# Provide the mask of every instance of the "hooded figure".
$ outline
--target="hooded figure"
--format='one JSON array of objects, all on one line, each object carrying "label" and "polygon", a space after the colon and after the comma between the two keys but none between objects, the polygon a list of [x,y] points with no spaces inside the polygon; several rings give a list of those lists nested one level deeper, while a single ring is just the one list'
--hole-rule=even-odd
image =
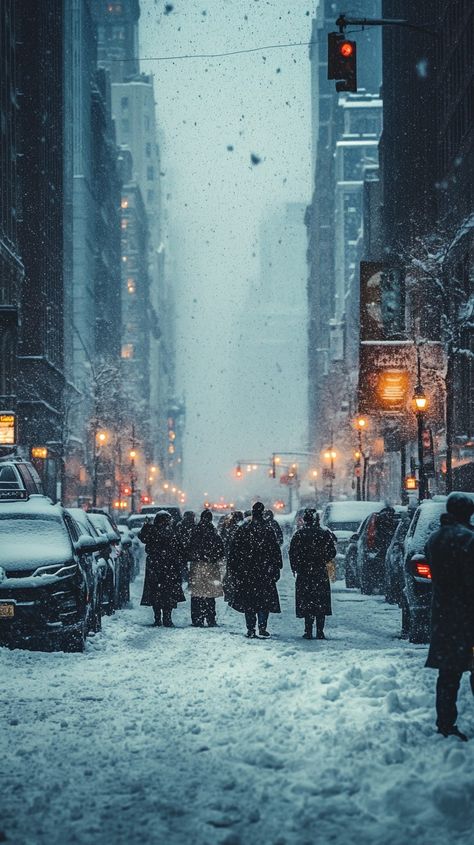
[{"label": "hooded figure", "polygon": [[256,623],[258,618],[259,633],[260,637],[268,637],[267,624],[269,612],[280,613],[280,604],[276,584],[279,579],[282,566],[281,550],[272,527],[263,519],[264,505],[260,502],[256,502],[253,507],[251,520],[242,524],[236,531],[230,545],[228,569],[231,586],[230,593],[226,598],[233,609],[245,614],[248,637],[256,637]]},{"label": "hooded figure", "polygon": [[[451,493],[447,500],[446,507],[447,513],[440,516],[440,528],[429,537],[425,547],[426,558],[431,570],[432,584],[431,633],[430,645],[426,666],[439,670],[436,692],[437,729],[444,736],[455,735],[462,739],[467,739],[456,726],[457,711],[456,704],[458,690],[463,672],[473,670],[474,626],[474,533],[469,523],[474,511],[474,501],[464,493]],[[471,685],[474,693],[473,678],[471,674]]]},{"label": "hooded figure", "polygon": [[181,586],[181,568],[184,555],[182,547],[172,527],[170,514],[165,511],[160,511],[156,514],[153,524],[146,522],[138,535],[140,540],[145,544],[146,562],[144,586],[141,604],[153,607],[155,616],[154,626],[173,627],[171,612],[178,602],[186,601]]},{"label": "hooded figure", "polygon": [[313,639],[313,625],[316,618],[317,639],[325,639],[324,630],[325,617],[332,614],[330,581],[326,565],[335,557],[336,549],[331,532],[321,528],[318,515],[311,509],[306,509],[303,516],[303,527],[297,530],[292,538],[289,549],[289,556],[291,568],[296,578],[296,617],[305,619],[305,630],[303,637],[307,639]]},{"label": "hooded figure", "polygon": [[196,526],[195,515],[194,511],[185,511],[182,518],[176,527],[175,531],[183,548],[186,553],[193,528]]},{"label": "hooded figure", "polygon": [[206,620],[209,627],[216,627],[216,611],[215,598],[223,595],[221,566],[224,556],[224,545],[215,528],[212,521],[212,514],[210,510],[204,510],[201,515],[200,521],[191,533],[188,549],[188,555],[190,560],[189,581],[189,586],[191,593],[191,617],[193,626],[203,627]]}]

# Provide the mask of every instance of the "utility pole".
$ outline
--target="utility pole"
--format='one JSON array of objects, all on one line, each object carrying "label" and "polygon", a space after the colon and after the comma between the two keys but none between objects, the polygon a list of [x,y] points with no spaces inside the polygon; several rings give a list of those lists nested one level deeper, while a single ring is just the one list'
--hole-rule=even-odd
[{"label": "utility pole", "polygon": [[136,444],[135,431],[135,427],[132,423],[131,445],[132,447],[129,454],[130,458],[130,504],[131,514],[134,514],[136,505],[135,500],[136,489],[135,486],[136,479],[135,470]]}]

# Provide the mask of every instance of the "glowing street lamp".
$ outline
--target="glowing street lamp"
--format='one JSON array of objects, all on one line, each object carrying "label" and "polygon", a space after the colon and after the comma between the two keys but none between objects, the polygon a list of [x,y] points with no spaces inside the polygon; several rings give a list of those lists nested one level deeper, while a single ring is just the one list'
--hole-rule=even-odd
[{"label": "glowing street lamp", "polygon": [[418,449],[418,480],[419,500],[427,499],[429,494],[427,481],[424,464],[423,438],[424,416],[429,404],[428,399],[423,388],[421,377],[421,363],[419,347],[417,345],[417,382],[412,399],[412,409],[416,415],[417,421]]}]

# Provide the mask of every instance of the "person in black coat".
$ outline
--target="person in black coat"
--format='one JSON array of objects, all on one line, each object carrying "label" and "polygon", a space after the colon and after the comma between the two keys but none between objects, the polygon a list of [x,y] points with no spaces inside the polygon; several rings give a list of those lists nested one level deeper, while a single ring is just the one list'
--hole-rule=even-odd
[{"label": "person in black coat", "polygon": [[226,599],[231,607],[239,612],[244,613],[247,626],[247,637],[256,638],[256,624],[258,619],[259,636],[266,638],[270,636],[267,627],[269,613],[280,613],[280,604],[276,584],[279,579],[282,566],[281,550],[272,527],[263,519],[264,505],[260,502],[256,502],[253,507],[251,520],[243,523],[236,531],[231,542],[228,561],[228,580],[231,584],[231,589],[226,594]]},{"label": "person in black coat", "polygon": [[189,541],[187,555],[190,561],[189,584],[191,592],[191,620],[193,625],[197,627],[203,627],[206,620],[208,627],[216,627],[216,609],[215,598],[223,595],[220,566],[225,554],[224,545],[222,540],[213,524],[211,511],[207,509],[201,513],[200,523],[193,528]]},{"label": "person in black coat", "polygon": [[172,527],[170,514],[165,511],[160,511],[156,514],[153,524],[145,522],[138,536],[145,545],[146,559],[144,586],[141,605],[153,607],[155,619],[154,626],[174,627],[172,620],[172,609],[176,607],[179,602],[185,601],[181,583],[181,571],[184,555],[184,551]]},{"label": "person in black coat", "polygon": [[187,565],[188,557],[187,552],[192,531],[196,524],[194,511],[185,511],[182,518],[175,528],[175,532],[185,552],[185,556],[183,559],[182,570],[181,574],[183,582],[188,582],[188,569]]},{"label": "person in black coat", "polygon": [[305,630],[303,637],[307,639],[313,639],[313,625],[316,618],[317,639],[325,639],[324,629],[325,617],[332,614],[330,581],[326,565],[336,556],[336,548],[331,532],[320,527],[319,518],[313,509],[306,509],[303,516],[304,525],[293,535],[289,549],[289,556],[291,568],[296,578],[296,617],[305,619]]},{"label": "person in black coat", "polygon": [[272,510],[267,508],[264,512],[264,518],[271,526],[275,533],[278,542],[280,546],[283,544],[283,533],[281,528],[279,524],[275,518]]},{"label": "person in black coat", "polygon": [[465,741],[466,736],[460,732],[456,724],[457,714],[456,701],[462,673],[473,670],[474,627],[474,533],[469,522],[474,511],[474,501],[464,493],[451,493],[446,504],[447,513],[440,516],[441,527],[429,537],[425,547],[426,558],[431,570],[432,584],[431,633],[430,645],[426,667],[438,669],[436,693],[437,730],[445,736],[454,735]]}]

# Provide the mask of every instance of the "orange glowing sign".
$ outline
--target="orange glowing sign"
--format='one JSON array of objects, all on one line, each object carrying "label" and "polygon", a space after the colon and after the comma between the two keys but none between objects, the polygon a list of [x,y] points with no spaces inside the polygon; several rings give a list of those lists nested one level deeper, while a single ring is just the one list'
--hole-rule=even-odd
[{"label": "orange glowing sign", "polygon": [[0,445],[15,445],[16,439],[15,435],[16,425],[16,418],[14,413],[2,413],[0,416]]},{"label": "orange glowing sign", "polygon": [[410,381],[409,374],[406,370],[382,370],[377,375],[376,391],[379,399],[388,410],[397,410],[403,408],[406,404]]}]

